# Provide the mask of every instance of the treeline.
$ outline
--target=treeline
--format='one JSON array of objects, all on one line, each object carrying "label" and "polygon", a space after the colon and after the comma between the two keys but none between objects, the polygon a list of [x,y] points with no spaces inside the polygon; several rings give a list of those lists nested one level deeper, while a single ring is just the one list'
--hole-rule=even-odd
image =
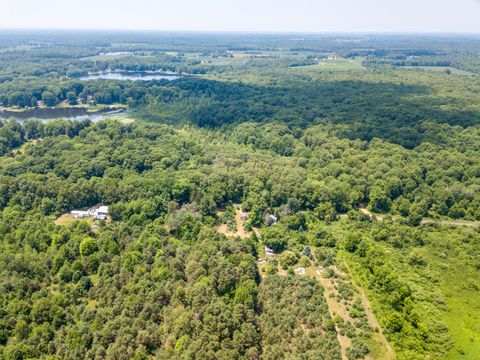
[{"label": "treeline", "polygon": [[84,82],[77,80],[67,80],[53,81],[33,79],[26,80],[18,80],[7,82],[0,84],[0,104],[4,106],[16,106],[21,108],[30,107],[37,107],[40,100],[46,106],[52,107],[56,106],[62,102],[67,102],[71,105],[77,105],[80,101],[84,104],[105,104],[122,103],[126,104],[129,99],[132,101],[139,101],[144,95],[146,91],[143,86],[131,82],[125,83],[120,83],[113,81]]},{"label": "treeline", "polygon": [[[334,220],[338,213],[345,213],[363,204],[376,212],[397,214],[417,225],[423,216],[480,219],[480,199],[477,192],[480,173],[480,160],[476,154],[478,128],[466,130],[432,126],[432,130],[450,138],[444,146],[429,144],[412,151],[377,139],[369,143],[335,138],[335,128],[313,127],[304,132],[293,130],[283,125],[262,125],[247,123],[224,133],[189,128],[199,139],[194,140],[169,126],[137,123],[124,126],[114,122],[102,122],[90,126],[89,122],[78,123],[61,121],[44,124],[38,121],[27,121],[23,127],[13,121],[0,128],[4,152],[28,139],[44,138],[39,144],[29,147],[13,162],[5,158],[0,172],[4,189],[0,204],[21,204],[29,209],[42,206],[45,214],[57,213],[74,207],[91,205],[97,202],[118,203],[118,217],[127,220],[137,213],[141,219],[154,218],[172,201],[182,204],[194,201],[219,205],[231,202],[243,202],[245,209],[251,212],[250,225],[262,224],[266,212],[281,213],[283,207],[313,210]],[[133,191],[132,184],[145,178],[155,180],[159,187],[149,185]],[[38,201],[29,200],[29,191]],[[210,169],[213,163],[217,164],[215,172]],[[128,176],[114,176],[126,171]],[[65,186],[57,186],[61,181],[67,181]],[[141,207],[133,201],[141,200]],[[53,137],[64,134],[68,137]],[[194,171],[185,170],[193,166]]]},{"label": "treeline", "polygon": [[[332,124],[345,125],[344,135],[352,139],[370,140],[375,137],[382,138],[409,148],[417,146],[427,139],[422,123],[428,121],[466,127],[477,124],[477,112],[460,97],[442,106],[444,100],[438,100],[433,104],[423,101],[423,96],[427,96],[430,90],[420,85],[370,82],[363,80],[344,80],[334,81],[323,79],[319,81],[304,80],[292,77],[280,84],[268,86],[236,82],[224,82],[193,78],[184,78],[165,85],[161,91],[151,92],[147,101],[132,104],[132,108],[139,115],[151,120],[175,123],[189,121],[201,127],[217,127],[249,121],[261,122],[281,122],[292,127],[305,128],[314,124]],[[418,100],[406,100],[414,97]],[[472,83],[474,88],[479,85]]]},{"label": "treeline", "polygon": [[[376,137],[398,144],[410,149],[426,142],[438,142],[425,127],[425,123],[438,123],[466,127],[478,125],[478,109],[474,106],[479,83],[473,78],[425,74],[395,73],[400,79],[394,82],[387,68],[374,75],[360,72],[349,74],[346,80],[342,74],[330,75],[295,74],[293,69],[274,68],[268,60],[253,60],[247,62],[259,61],[264,64],[252,65],[258,73],[252,71],[253,81],[239,82],[237,74],[229,81],[218,81],[190,76],[169,82],[165,80],[140,82],[99,80],[95,81],[32,79],[6,81],[0,84],[0,104],[4,106],[17,106],[22,107],[37,106],[39,100],[48,106],[55,106],[62,102],[92,104],[126,103],[137,116],[150,120],[175,124],[189,122],[201,127],[216,128],[252,121],[260,123],[279,122],[294,128],[304,129],[315,124],[336,124],[340,136],[369,141]],[[281,80],[274,80],[279,71],[282,75]],[[448,97],[436,95],[445,92],[447,88]],[[437,83],[432,84],[432,75]],[[278,61],[288,61],[287,57]]]},{"label": "treeline", "polygon": [[[336,264],[338,252],[346,251],[360,267],[353,269],[367,281],[381,306],[381,321],[403,354],[443,354],[437,339],[451,340],[449,336],[442,336],[442,322],[432,322],[417,311],[423,305],[413,284],[392,272],[384,246],[406,252],[409,264],[423,268],[429,260],[410,249],[425,247],[427,231],[414,228],[417,212],[450,216],[452,209],[462,209],[468,219],[478,213],[477,164],[478,129],[442,128],[450,140],[442,147],[429,144],[412,151],[377,139],[369,143],[334,137],[335,128],[317,126],[301,132],[281,124],[267,125],[248,123],[225,132],[138,122],[125,125],[111,120],[94,123],[79,123],[75,132],[65,132],[73,123],[59,121],[45,124],[31,120],[22,126],[13,122],[5,126],[43,139],[0,157],[0,267],[2,274],[0,298],[0,353],[7,358],[54,356],[61,358],[178,358],[187,353],[193,358],[274,358],[282,349],[293,356],[316,358],[321,353],[337,359],[339,349],[320,286],[313,280],[273,275],[260,284],[257,269],[257,239],[227,240],[215,230],[217,207],[239,202],[250,213],[246,227],[266,225],[262,230],[262,241],[279,254],[280,265],[288,270],[297,265],[307,266],[318,260],[323,267]],[[113,223],[101,223],[99,230],[82,221],[67,227],[56,226],[51,221],[62,212],[98,204],[109,204]],[[372,209],[402,215],[406,221],[374,223],[355,209],[361,203],[368,203]],[[356,337],[351,357],[366,355],[363,344]],[[350,221],[337,221],[339,213],[348,211]],[[268,228],[270,215],[277,215],[279,223]],[[313,255],[305,256],[307,246]]]},{"label": "treeline", "polygon": [[195,241],[190,244],[181,241],[167,232],[160,219],[144,227],[126,227],[120,223],[105,227],[101,233],[94,233],[86,222],[77,222],[68,227],[53,226],[50,220],[37,213],[26,213],[18,207],[4,210],[0,217],[2,238],[0,261],[2,273],[0,303],[0,356],[7,359],[38,358],[47,356],[66,359],[82,358],[97,359],[146,359],[153,356],[160,359],[180,358],[186,356],[197,359],[214,358],[234,359],[259,358],[259,332],[255,310],[257,288],[255,259],[250,244],[226,239],[207,227],[195,233]]},{"label": "treeline", "polygon": [[70,137],[77,136],[80,132],[83,129],[91,124],[91,120],[77,121],[71,121],[61,120],[54,122],[50,122],[44,123],[39,120],[30,119],[21,124],[15,121],[0,121],[0,155],[3,155],[9,152],[13,149],[19,147],[27,141],[41,139],[45,137],[53,137],[61,135],[66,135]]}]

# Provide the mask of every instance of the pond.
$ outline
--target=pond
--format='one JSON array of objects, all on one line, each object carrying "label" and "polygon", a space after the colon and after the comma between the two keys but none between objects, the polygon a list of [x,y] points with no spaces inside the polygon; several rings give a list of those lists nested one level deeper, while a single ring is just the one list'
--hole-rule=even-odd
[{"label": "pond", "polygon": [[20,111],[0,110],[0,119],[7,119],[5,120],[13,119],[21,122],[30,119],[38,119],[45,122],[50,120],[63,119],[74,121],[81,121],[87,119],[89,119],[94,122],[101,120],[106,116],[127,111],[126,109],[113,107],[104,109],[94,112],[89,112],[87,108],[77,107],[71,107],[67,108],[40,108],[28,109]]},{"label": "pond", "polygon": [[107,72],[105,73],[89,74],[88,76],[80,77],[80,80],[90,81],[99,79],[116,80],[121,80],[144,81],[158,80],[165,79],[170,81],[177,79],[181,77],[180,75],[168,74],[164,73],[142,72]]}]

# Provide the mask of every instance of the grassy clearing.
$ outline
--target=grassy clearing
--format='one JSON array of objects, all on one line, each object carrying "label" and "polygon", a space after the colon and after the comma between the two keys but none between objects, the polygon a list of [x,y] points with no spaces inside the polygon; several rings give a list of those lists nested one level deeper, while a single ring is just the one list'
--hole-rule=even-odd
[{"label": "grassy clearing", "polygon": [[[445,349],[449,349],[445,359],[479,360],[480,351],[480,271],[476,269],[478,248],[477,237],[473,229],[465,228],[436,228],[432,227],[425,238],[427,245],[419,248],[426,260],[426,266],[417,266],[410,264],[408,258],[413,248],[405,249],[397,249],[386,243],[375,243],[383,248],[389,263],[394,269],[396,274],[411,287],[415,301],[415,307],[422,321],[431,329],[438,327],[444,328],[445,340]],[[364,270],[359,268],[355,260],[346,254],[344,258],[349,264],[357,283],[362,283],[364,289],[373,305],[377,317],[383,318],[387,314],[382,314],[381,307],[376,297],[360,274]]]},{"label": "grassy clearing", "polygon": [[18,148],[13,150],[12,152],[14,156],[20,155],[25,153],[26,149],[39,143],[40,140],[36,139],[32,140],[29,140],[23,144]]},{"label": "grassy clearing", "polygon": [[249,58],[268,57],[269,57],[273,56],[281,54],[278,51],[270,52],[265,51],[261,52],[244,52],[230,51],[229,53],[235,58]]},{"label": "grassy clearing", "polygon": [[117,114],[108,115],[104,118],[110,119],[113,119],[123,124],[129,124],[134,122],[135,120],[135,119],[123,113],[121,113]]},{"label": "grassy clearing", "polygon": [[436,73],[441,72],[446,73],[448,69],[453,75],[468,76],[478,76],[477,74],[470,72],[446,66],[405,66],[403,67],[397,67],[397,69],[402,70],[415,71],[430,72],[434,72]]},{"label": "grassy clearing", "polygon": [[91,61],[101,61],[118,59],[127,57],[134,56],[134,54],[128,52],[124,52],[126,53],[114,54],[116,55],[110,54],[99,55],[82,58],[82,60]]},{"label": "grassy clearing", "polygon": [[73,217],[71,214],[67,213],[65,214],[63,214],[53,222],[57,225],[63,226],[67,226],[75,222],[76,221],[85,221],[91,225],[93,225],[94,222],[93,221],[90,217],[82,219],[78,219]]},{"label": "grassy clearing", "polygon": [[432,248],[428,253],[428,260],[433,268],[437,269],[441,273],[443,278],[439,285],[439,289],[445,297],[448,310],[445,314],[444,320],[448,327],[453,343],[453,345],[449,353],[449,359],[479,359],[480,349],[480,310],[479,271],[472,266],[466,263],[460,258],[440,253],[437,249]]},{"label": "grassy clearing", "polygon": [[[252,231],[246,231],[244,228],[246,221],[241,218],[246,215],[248,219],[248,213],[242,211],[240,207],[236,207],[235,210],[236,232],[229,231],[227,224],[221,224],[217,229],[218,232],[228,237],[239,237],[243,239],[248,237],[252,235]],[[217,216],[221,216],[221,213],[218,213]]]},{"label": "grassy clearing", "polygon": [[340,71],[363,70],[366,68],[361,65],[362,59],[358,58],[356,59],[347,59],[325,60],[321,60],[315,65],[311,65],[295,67],[294,69],[305,69],[319,71],[317,70],[324,71]]}]

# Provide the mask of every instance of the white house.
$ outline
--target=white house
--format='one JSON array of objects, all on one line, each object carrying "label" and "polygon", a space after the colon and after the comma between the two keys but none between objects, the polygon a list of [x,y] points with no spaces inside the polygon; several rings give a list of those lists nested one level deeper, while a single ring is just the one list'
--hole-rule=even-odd
[{"label": "white house", "polygon": [[94,210],[93,215],[94,220],[104,220],[107,218],[108,212],[108,206],[101,206]]},{"label": "white house", "polygon": [[108,206],[100,206],[97,208],[91,208],[87,210],[73,210],[71,211],[71,215],[75,218],[80,218],[80,219],[92,216],[94,220],[104,220],[107,218],[108,214]]},{"label": "white house", "polygon": [[99,215],[108,215],[108,213],[109,207],[107,206],[101,206],[96,210],[96,214]]},{"label": "white house", "polygon": [[87,210],[88,211],[80,210],[73,210],[72,209],[71,214],[74,218],[84,218],[90,216],[90,212]]}]

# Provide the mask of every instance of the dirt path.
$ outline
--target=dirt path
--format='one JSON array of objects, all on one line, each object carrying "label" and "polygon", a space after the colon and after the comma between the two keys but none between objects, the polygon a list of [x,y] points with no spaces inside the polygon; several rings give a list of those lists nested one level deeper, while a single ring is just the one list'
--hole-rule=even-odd
[{"label": "dirt path", "polygon": [[[354,295],[351,301],[353,303],[358,298],[361,302],[370,327],[374,329],[379,329],[379,332],[373,333],[372,339],[381,351],[381,357],[376,356],[376,358],[391,360],[396,358],[394,351],[381,331],[381,327],[376,318],[373,312],[369,301],[362,287],[355,284],[348,274],[341,273],[336,267],[333,267],[334,271],[339,274],[344,278],[346,282],[351,282],[355,287]],[[307,271],[307,274],[319,281],[326,291],[324,295],[332,318],[336,315],[340,316],[345,321],[354,322],[354,319],[350,316],[346,303],[338,300],[337,297],[338,293],[337,289],[338,283],[338,279],[334,278],[326,278],[322,276],[323,268],[311,266]],[[351,339],[346,336],[341,336],[339,328],[336,323],[337,337],[341,347],[343,360],[348,359],[347,350],[352,344]],[[373,356],[367,356],[367,359],[373,359]],[[347,266],[348,271],[350,271]]]},{"label": "dirt path", "polygon": [[[304,273],[298,273],[299,276],[309,276],[315,279],[321,284],[324,289],[324,298],[327,304],[330,315],[334,320],[336,316],[340,317],[346,322],[355,323],[356,320],[351,317],[349,310],[355,300],[359,299],[364,309],[364,312],[369,325],[373,329],[378,329],[378,332],[373,332],[370,339],[369,348],[372,343],[373,355],[368,355],[365,359],[370,360],[378,359],[393,360],[396,358],[394,351],[381,331],[381,327],[373,312],[369,301],[362,287],[355,284],[353,280],[349,274],[350,270],[347,265],[347,273],[342,272],[335,266],[330,266],[338,276],[326,279],[323,275],[324,268],[321,266],[309,266]],[[348,360],[348,350],[352,345],[352,340],[347,336],[341,334],[341,322],[336,321],[335,325],[337,336],[341,349],[342,360]],[[340,297],[338,289],[341,283],[346,283],[350,284],[353,291],[353,296],[347,302]],[[259,273],[261,278],[265,277],[264,269],[266,265],[265,259],[259,259],[257,263]],[[286,276],[287,272],[278,265],[277,274],[281,276]]]},{"label": "dirt path", "polygon": [[[374,333],[374,339],[380,343],[385,351],[383,355],[382,359],[391,360],[396,359],[396,355],[394,350],[391,346],[388,341],[383,334],[382,328],[377,319],[374,313],[370,303],[361,284],[356,284],[352,278],[352,281],[356,288],[359,297],[365,310],[366,315],[370,326],[374,329],[378,329],[378,332]],[[351,269],[345,261],[344,264],[351,275]]]},{"label": "dirt path", "polygon": [[[331,295],[336,293],[335,288],[335,283],[330,279],[325,278],[321,275],[323,270],[321,267],[311,267],[307,270],[307,274],[319,281],[325,290],[324,297],[326,301],[329,311],[332,320],[335,317],[336,313],[344,319],[349,317],[347,312],[345,308],[337,301],[335,297]],[[339,324],[335,324],[337,336],[341,349],[342,360],[348,360],[348,356],[347,352],[349,347],[351,346],[351,339],[344,335],[340,335],[340,329],[338,325]]]},{"label": "dirt path", "polygon": [[374,333],[374,339],[383,345],[383,348],[386,350],[384,355],[385,355],[384,359],[392,360],[396,358],[395,353],[388,341],[383,334],[381,329],[382,329],[372,309],[369,301],[362,287],[357,287],[359,292],[359,296],[365,309],[365,310],[370,326],[375,329],[375,328],[379,330],[378,332]]},{"label": "dirt path", "polygon": [[[480,221],[454,220],[440,220],[428,218],[423,218],[420,224],[439,224],[444,225],[461,226],[476,227],[480,226]],[[375,214],[365,207],[361,206],[361,207],[357,208],[364,214],[368,215],[369,217],[378,221],[383,221],[384,217],[380,215]],[[340,214],[340,219],[344,219],[348,218],[348,214]],[[398,216],[397,219],[398,221]]]},{"label": "dirt path", "polygon": [[378,221],[382,221],[384,220],[382,216],[377,215],[373,214],[370,210],[365,207],[359,207],[359,210],[364,214],[368,215],[369,217]]}]

